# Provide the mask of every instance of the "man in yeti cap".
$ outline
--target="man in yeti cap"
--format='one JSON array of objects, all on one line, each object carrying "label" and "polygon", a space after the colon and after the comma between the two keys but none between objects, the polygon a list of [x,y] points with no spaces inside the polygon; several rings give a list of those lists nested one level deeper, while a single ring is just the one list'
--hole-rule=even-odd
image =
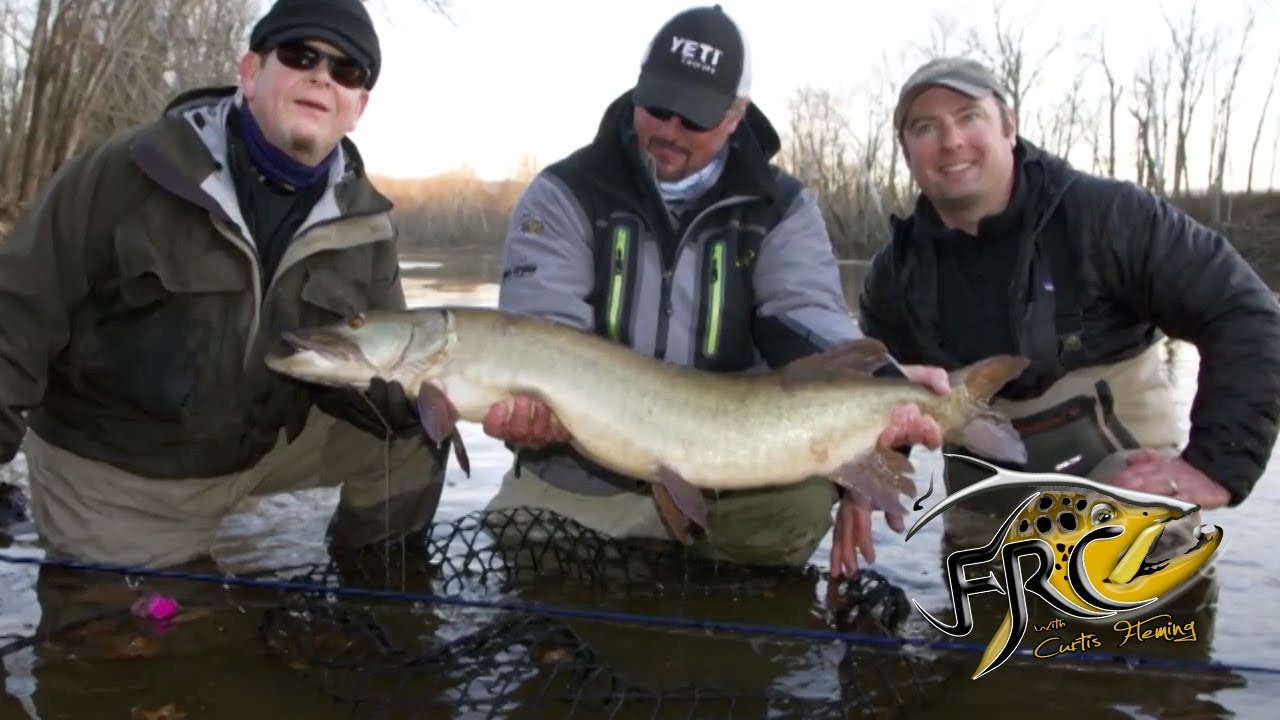
[{"label": "man in yeti cap", "polygon": [[240,61],[238,87],[193,89],[172,101],[160,118],[110,139],[70,160],[27,209],[0,248],[0,462],[9,462],[22,446],[29,465],[33,517],[51,555],[140,566],[170,566],[209,555],[221,519],[248,496],[319,486],[343,486],[330,531],[335,544],[355,547],[414,530],[432,520],[442,485],[441,455],[425,442],[400,388],[375,381],[367,393],[322,390],[270,373],[262,360],[285,329],[334,322],[371,309],[405,307],[389,201],[369,183],[349,133],[356,127],[381,68],[378,37],[359,0],[278,0],[254,28],[250,48]]},{"label": "man in yeti cap", "polygon": [[[665,23],[649,43],[635,84],[607,107],[594,141],[535,176],[514,210],[507,235],[500,308],[556,320],[609,338],[662,361],[717,372],[738,373],[781,366],[860,337],[848,311],[833,250],[815,196],[773,162],[781,142],[769,120],[750,100],[751,56],[742,28],[717,5],[684,10]],[[568,436],[544,404],[522,398],[493,408],[484,430],[517,448],[519,465],[508,472],[490,508],[549,508],[609,536],[681,540],[702,556],[748,563],[805,564],[830,528],[839,490],[830,478],[818,477],[791,486],[743,492],[699,493],[673,472],[656,479],[619,477],[595,465],[564,443]],[[843,523],[834,564],[852,569],[854,545],[870,548],[870,501],[845,495],[843,516],[865,518],[861,524]],[[937,425],[910,406],[900,409],[884,433],[885,446],[941,443]],[[945,392],[946,375],[927,368],[904,368],[911,378]]]}]

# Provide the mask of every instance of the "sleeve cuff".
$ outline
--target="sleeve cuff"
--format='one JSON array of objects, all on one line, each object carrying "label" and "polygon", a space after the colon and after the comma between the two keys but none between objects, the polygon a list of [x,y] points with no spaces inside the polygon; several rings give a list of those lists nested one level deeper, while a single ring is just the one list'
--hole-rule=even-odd
[{"label": "sleeve cuff", "polygon": [[1224,470],[1222,462],[1215,462],[1211,453],[1204,450],[1198,445],[1192,442],[1179,456],[1182,460],[1228,490],[1231,498],[1227,507],[1236,507],[1246,499],[1255,483],[1243,480],[1240,476],[1245,473],[1234,473]]}]

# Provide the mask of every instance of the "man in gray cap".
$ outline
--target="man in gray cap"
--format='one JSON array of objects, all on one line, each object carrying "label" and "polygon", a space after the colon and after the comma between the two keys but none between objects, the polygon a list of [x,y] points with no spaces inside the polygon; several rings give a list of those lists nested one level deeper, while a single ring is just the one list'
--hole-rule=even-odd
[{"label": "man in gray cap", "polygon": [[239,68],[239,86],[195,89],[173,100],[160,118],[120,134],[70,160],[28,208],[0,247],[0,459],[12,460],[21,445],[29,465],[33,517],[51,555],[142,566],[168,566],[210,555],[220,521],[248,496],[341,484],[341,497],[330,527],[334,544],[355,547],[420,528],[433,517],[442,484],[443,462],[423,435],[400,388],[375,381],[367,393],[321,390],[270,373],[262,360],[284,330],[340,320],[371,309],[405,307],[389,201],[371,185],[350,138],[380,72],[380,43],[360,0],[278,0],[255,27]]},{"label": "man in gray cap", "polygon": [[[1028,448],[1027,470],[1087,476],[1125,488],[1182,498],[1207,509],[1238,505],[1246,498],[1269,460],[1280,416],[1280,309],[1273,294],[1220,233],[1199,224],[1171,203],[1131,183],[1082,173],[1021,137],[1004,88],[989,69],[969,59],[943,58],[924,64],[904,83],[893,118],[905,159],[921,191],[911,215],[893,222],[891,239],[874,257],[860,296],[860,322],[866,334],[881,339],[900,360],[952,368],[998,353],[1018,353],[1033,360],[1028,370],[1002,390],[994,406],[1013,418]],[[950,538],[965,545],[985,542],[1022,497],[1016,493],[981,497],[943,516]],[[1202,360],[1187,438],[1158,345],[1165,334],[1195,344]],[[951,493],[989,475],[962,461],[947,460],[946,486]],[[1188,532],[1165,532],[1155,553],[1162,556],[1191,541]],[[1199,523],[1193,514],[1179,528],[1188,531]],[[966,447],[946,450],[973,455]]]},{"label": "man in gray cap", "polygon": [[[767,117],[750,99],[752,58],[741,27],[717,5],[682,10],[661,26],[649,44],[635,84],[609,104],[593,141],[534,177],[511,216],[499,306],[510,311],[538,315],[610,338],[652,358],[714,372],[739,373],[781,366],[860,336],[846,305],[836,261],[815,196],[773,162],[781,141]],[[487,433],[510,442],[520,453],[489,508],[547,508],[609,536],[688,540],[695,554],[737,562],[805,564],[828,531],[838,490],[828,477],[787,487],[745,492],[705,493],[707,528],[687,526],[649,481],[612,474],[575,452],[546,406],[520,397],[512,405],[498,405],[485,423]],[[890,444],[940,444],[937,425],[910,406],[885,431]],[[946,376],[929,368],[904,368],[906,375],[945,392]],[[870,503],[845,496],[852,511],[871,516]]]}]

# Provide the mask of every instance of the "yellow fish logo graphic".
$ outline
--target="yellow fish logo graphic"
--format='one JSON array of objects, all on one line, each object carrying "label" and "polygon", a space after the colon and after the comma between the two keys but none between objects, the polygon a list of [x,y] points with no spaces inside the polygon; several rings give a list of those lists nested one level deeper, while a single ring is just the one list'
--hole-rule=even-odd
[{"label": "yellow fish logo graphic", "polygon": [[[1224,539],[1221,527],[1199,528],[1195,545],[1183,554],[1160,563],[1148,563],[1147,556],[1168,523],[1200,509],[1198,505],[1174,498],[1129,490],[1070,475],[1010,471],[967,456],[949,455],[985,466],[997,474],[949,496],[923,514],[906,534],[907,541],[925,524],[946,509],[974,496],[999,489],[1025,488],[1031,491],[986,546],[952,552],[946,563],[956,623],[949,625],[937,620],[913,600],[917,608],[934,627],[955,637],[963,637],[973,629],[969,596],[990,592],[1007,594],[1009,608],[980,661],[973,680],[995,669],[1012,655],[1025,634],[1029,620],[1024,589],[1040,597],[1061,613],[1081,619],[1103,618],[1145,607],[1184,584],[1203,568],[1214,555]],[[1001,559],[1007,589],[1002,589],[992,573],[972,580],[962,572],[965,566],[990,562]],[[1023,580],[1022,557],[1036,557],[1039,566],[1033,575]]]}]

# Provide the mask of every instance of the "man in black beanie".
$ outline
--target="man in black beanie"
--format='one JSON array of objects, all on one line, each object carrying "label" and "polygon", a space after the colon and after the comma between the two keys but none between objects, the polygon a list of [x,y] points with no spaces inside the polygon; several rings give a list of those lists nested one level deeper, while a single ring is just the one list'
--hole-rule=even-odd
[{"label": "man in black beanie", "polygon": [[33,518],[50,556],[148,567],[169,566],[211,555],[219,522],[247,497],[321,486],[342,486],[330,531],[335,545],[361,546],[421,528],[432,520],[443,482],[442,452],[426,441],[400,387],[374,380],[367,392],[324,390],[272,374],[262,362],[284,330],[344,320],[368,310],[405,308],[390,202],[372,186],[350,138],[380,71],[380,45],[369,15],[358,0],[278,0],[255,27],[239,68],[239,86],[194,89],[173,100],[160,118],[120,134],[70,160],[27,209],[0,248],[0,462],[9,463],[23,449],[29,466]]},{"label": "man in black beanie", "polygon": [[331,43],[348,57],[353,59],[369,72],[364,88],[371,90],[376,82],[380,68],[380,48],[378,38],[370,17],[361,0],[278,0],[252,30],[250,41],[250,52],[265,53],[282,43],[292,40],[319,40]]}]

